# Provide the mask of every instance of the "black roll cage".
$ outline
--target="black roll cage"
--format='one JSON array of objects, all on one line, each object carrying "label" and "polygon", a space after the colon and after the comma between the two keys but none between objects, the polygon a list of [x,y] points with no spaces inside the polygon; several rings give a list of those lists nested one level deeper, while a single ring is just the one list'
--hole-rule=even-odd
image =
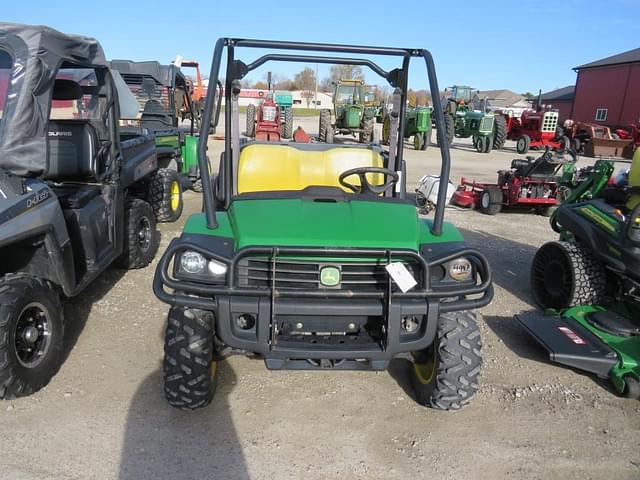
[{"label": "black roll cage", "polygon": [[[302,62],[332,64],[350,64],[368,67],[376,73],[387,80],[391,86],[399,89],[401,96],[399,118],[398,139],[404,138],[406,104],[408,85],[408,74],[410,59],[414,57],[424,58],[432,100],[438,138],[446,138],[443,113],[433,58],[430,52],[425,49],[380,47],[281,41],[257,40],[233,38],[219,38],[215,43],[210,74],[210,85],[216,86],[219,82],[219,74],[223,53],[226,46],[227,60],[225,80],[225,145],[224,160],[226,177],[224,183],[227,189],[231,186],[231,153],[232,142],[231,135],[231,102],[232,82],[242,79],[249,72],[270,61]],[[402,58],[402,67],[386,71],[369,59],[293,54],[267,54],[248,64],[235,59],[235,47],[349,54],[390,56]],[[202,178],[204,207],[208,228],[213,229],[217,228],[217,224],[213,188],[210,177],[207,156],[207,135],[200,135],[198,146],[198,163]],[[431,233],[437,236],[442,234],[447,188],[440,188]],[[440,142],[440,146],[442,161],[440,175],[441,184],[448,184],[450,172],[450,161],[449,148],[446,142]],[[202,125],[210,125],[215,112],[219,112],[221,97],[214,106],[216,95],[207,94],[202,121]],[[387,167],[396,171],[403,166],[403,141],[398,141],[394,164]]]}]

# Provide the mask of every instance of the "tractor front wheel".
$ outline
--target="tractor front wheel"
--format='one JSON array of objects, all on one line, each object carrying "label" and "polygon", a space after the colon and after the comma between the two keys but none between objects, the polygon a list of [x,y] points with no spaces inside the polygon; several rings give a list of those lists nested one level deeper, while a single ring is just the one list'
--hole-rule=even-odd
[{"label": "tractor front wheel", "polygon": [[478,391],[478,379],[482,363],[481,354],[481,338],[475,315],[469,311],[444,313],[440,315],[434,345],[424,350],[413,353],[414,361],[411,372],[412,382],[419,403],[440,410],[457,410],[469,402]]},{"label": "tractor front wheel", "polygon": [[425,135],[421,132],[415,132],[413,142],[414,146],[414,150],[423,150],[423,146],[425,142],[423,135]]},{"label": "tractor front wheel", "polygon": [[519,154],[524,154],[528,153],[530,146],[531,138],[527,135],[523,135],[519,137],[518,138],[516,144],[516,149]]},{"label": "tractor front wheel", "polygon": [[555,241],[544,244],[536,253],[533,260],[531,270],[531,283],[534,300],[543,308],[552,308],[559,309],[582,305],[599,304],[605,295],[606,283],[606,273],[601,263],[581,245],[574,242]]}]

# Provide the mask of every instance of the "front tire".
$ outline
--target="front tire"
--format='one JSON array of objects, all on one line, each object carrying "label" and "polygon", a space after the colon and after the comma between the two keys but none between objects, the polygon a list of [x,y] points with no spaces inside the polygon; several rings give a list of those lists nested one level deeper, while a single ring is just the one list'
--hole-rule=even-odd
[{"label": "front tire", "polygon": [[156,229],[155,217],[151,206],[146,202],[140,199],[130,199],[125,208],[125,227],[123,251],[121,255],[116,262],[120,267],[127,269],[137,269],[147,266],[153,259],[159,247],[159,235]]},{"label": "front tire", "polygon": [[0,399],[13,399],[17,397],[27,396],[46,386],[61,367],[64,332],[64,324],[63,311],[59,295],[50,282],[31,276],[10,274],[0,279]]},{"label": "front tire", "polygon": [[606,273],[601,263],[589,252],[584,247],[574,242],[555,241],[544,244],[536,253],[533,260],[531,270],[531,283],[533,296],[537,304],[544,308],[562,309],[580,305],[589,305],[601,303],[605,295],[606,281]]},{"label": "front tire", "polygon": [[434,344],[427,349],[414,353],[414,362],[412,368],[412,381],[419,403],[440,410],[456,410],[469,403],[478,390],[478,379],[482,363],[481,352],[481,338],[475,315],[469,311],[442,313],[438,321],[438,327]]},{"label": "front tire", "polygon": [[209,312],[178,307],[170,309],[165,335],[164,378],[164,390],[166,399],[171,406],[184,410],[194,410],[205,407],[211,402],[217,386],[218,374],[218,362],[213,360],[213,315]]},{"label": "front tire", "polygon": [[516,142],[516,149],[519,154],[524,154],[528,153],[530,147],[530,143],[531,139],[528,135],[523,135],[519,137],[518,138]]},{"label": "front tire", "polygon": [[503,201],[503,195],[501,189],[497,188],[486,188],[481,194],[480,204],[480,208],[481,212],[490,215],[494,215],[498,214],[501,210]]}]

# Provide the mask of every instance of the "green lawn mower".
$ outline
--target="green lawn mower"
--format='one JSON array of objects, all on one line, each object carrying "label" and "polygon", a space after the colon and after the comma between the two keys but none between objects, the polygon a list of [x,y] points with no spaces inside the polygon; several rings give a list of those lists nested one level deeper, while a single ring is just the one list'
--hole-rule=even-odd
[{"label": "green lawn mower", "polygon": [[[413,136],[413,145],[415,150],[426,150],[431,143],[432,125],[431,116],[432,118],[432,109],[429,107],[413,107],[406,110],[406,121],[404,133],[404,138],[408,139]],[[383,119],[382,134],[382,141],[385,145],[389,143],[391,124],[391,118],[388,113]]]},{"label": "green lawn mower", "polygon": [[559,241],[550,242],[542,246],[535,255],[531,271],[531,281],[533,296],[546,313],[529,313],[515,316],[521,325],[549,352],[551,360],[611,380],[617,392],[631,398],[640,399],[640,150],[635,156],[629,175],[628,185],[611,187],[608,182],[614,168],[611,160],[598,160],[588,179],[580,185],[551,218],[551,225],[560,235]]}]

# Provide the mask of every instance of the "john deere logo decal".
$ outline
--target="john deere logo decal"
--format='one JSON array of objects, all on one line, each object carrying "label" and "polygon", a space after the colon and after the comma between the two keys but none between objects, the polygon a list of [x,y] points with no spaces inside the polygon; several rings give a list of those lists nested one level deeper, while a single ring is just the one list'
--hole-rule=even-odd
[{"label": "john deere logo decal", "polygon": [[338,268],[331,266],[327,266],[320,269],[320,282],[323,286],[332,287],[337,286],[340,282],[341,276],[340,271]]}]

